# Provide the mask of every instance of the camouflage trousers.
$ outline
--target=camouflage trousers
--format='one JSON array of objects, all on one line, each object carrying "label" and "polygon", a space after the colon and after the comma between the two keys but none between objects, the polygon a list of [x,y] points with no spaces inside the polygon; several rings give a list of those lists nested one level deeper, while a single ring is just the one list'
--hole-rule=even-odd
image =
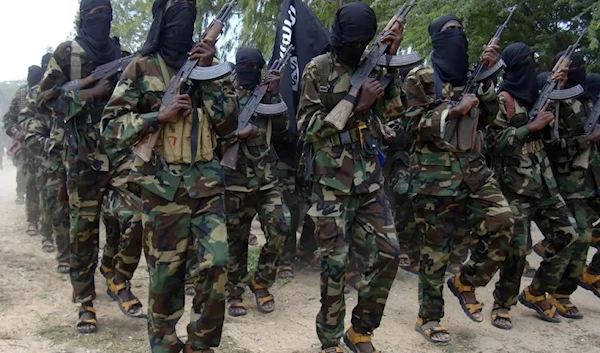
[{"label": "camouflage trousers", "polygon": [[[290,228],[284,244],[280,261],[280,265],[285,266],[291,266],[292,261],[297,253],[297,249],[301,252],[307,254],[312,254],[317,251],[317,247],[314,235],[314,224],[310,216],[306,214],[307,206],[305,199],[296,185],[296,171],[292,169],[286,169],[282,168],[278,165],[279,178],[282,184],[282,194],[284,202],[288,207],[291,215],[290,222]],[[297,233],[301,218],[303,223],[301,236],[298,242]]]},{"label": "camouflage trousers", "polygon": [[485,286],[504,262],[514,230],[514,220],[508,203],[500,191],[495,180],[491,177],[478,191],[456,197],[443,197],[427,195],[416,195],[414,199],[415,218],[417,226],[424,236],[421,251],[419,281],[419,316],[424,322],[439,321],[444,315],[443,285],[445,273],[454,244],[454,234],[467,226],[472,229],[474,238],[469,261],[460,270],[462,281],[467,285],[477,287]]},{"label": "camouflage trousers", "polygon": [[[333,347],[337,345],[344,332],[345,302],[344,288],[346,271],[349,260],[349,252],[354,252],[354,257],[364,257],[358,263],[369,264],[362,272],[364,284],[359,288],[358,303],[353,310],[351,323],[355,331],[364,334],[372,333],[380,324],[387,299],[398,269],[399,259],[399,247],[388,200],[383,188],[369,194],[344,194],[318,183],[313,183],[313,203],[308,212],[315,222],[317,242],[322,252],[321,292],[321,308],[316,320],[318,336],[323,348]],[[377,253],[372,254],[368,244],[374,244]]]},{"label": "camouflage trousers", "polygon": [[[593,275],[600,275],[600,224],[597,224],[597,220],[596,220],[592,229],[592,236],[590,245],[596,249],[596,252],[588,266],[588,271]],[[597,197],[589,200],[588,203],[593,210],[594,210],[596,214],[600,215],[600,199]]]},{"label": "camouflage trousers", "polygon": [[58,263],[69,264],[70,260],[69,222],[69,204],[58,199],[59,188],[66,186],[66,175],[64,170],[49,170],[46,174],[46,183],[44,195],[46,211],[50,216],[52,227],[52,233],[54,234],[57,250],[56,259]]},{"label": "camouflage trousers", "polygon": [[106,242],[102,256],[102,273],[114,272],[113,259],[118,252],[120,237],[120,225],[116,218],[109,216],[107,212],[102,212],[103,206],[106,211],[106,204],[103,204],[108,186],[111,179],[111,173],[93,170],[86,164],[80,161],[67,164],[67,181],[70,211],[70,275],[73,288],[73,302],[78,303],[84,303],[92,301],[96,297],[94,276],[98,261],[99,247],[99,233],[100,219],[102,215],[106,230]]},{"label": "camouflage trousers", "polygon": [[[568,261],[564,261],[565,267],[561,277],[558,276],[561,274],[555,274],[554,279],[559,280],[555,293],[565,295],[571,295],[577,288],[582,278],[582,275],[586,265],[587,256],[592,234],[593,223],[598,220],[599,216],[591,206],[589,202],[592,199],[567,199],[566,202],[568,208],[575,220],[580,235],[573,237],[571,243],[567,245]],[[544,253],[544,259],[543,263],[550,260],[553,254],[552,250],[549,246]]]},{"label": "camouflage trousers", "polygon": [[27,191],[27,182],[26,171],[24,166],[24,162],[22,157],[13,159],[13,163],[16,168],[16,192],[18,197],[24,197]]},{"label": "camouflage trousers", "polygon": [[248,242],[253,218],[257,214],[267,241],[261,250],[257,270],[253,277],[256,283],[268,288],[275,282],[280,255],[285,241],[289,233],[291,216],[287,207],[283,202],[281,191],[276,187],[265,190],[258,190],[251,192],[243,192],[225,191],[225,202],[227,213],[227,229],[229,249],[228,282],[232,294],[238,291],[232,291],[242,283],[248,281]]},{"label": "camouflage trousers", "polygon": [[[193,351],[217,347],[220,343],[224,319],[227,275],[228,246],[223,194],[219,193],[203,198],[191,198],[182,182],[177,190],[172,202],[141,188],[142,205],[143,239],[150,277],[148,308],[148,331],[152,353],[178,353],[186,346]],[[184,291],[186,272],[186,259],[189,255],[190,244],[192,243],[199,263],[194,275],[197,279],[190,322],[187,327],[188,339],[186,345],[177,337],[176,325],[183,314],[185,304]]]},{"label": "camouflage trousers", "polygon": [[[28,161],[24,166],[25,171],[26,183],[26,192],[27,196],[26,201],[26,212],[27,222],[30,224],[34,224],[36,227],[39,226],[40,218],[41,200],[42,198],[40,194],[41,190],[38,189],[38,168],[32,161]],[[40,182],[43,180],[39,180]]]},{"label": "camouflage trousers", "polygon": [[504,194],[510,202],[510,206],[515,218],[515,228],[514,235],[510,243],[511,247],[505,261],[500,270],[500,278],[496,284],[494,293],[495,303],[503,308],[509,308],[517,304],[518,297],[520,293],[520,286],[528,252],[528,239],[531,239],[530,228],[531,222],[536,222],[550,247],[551,257],[542,262],[533,280],[532,287],[536,292],[554,293],[558,285],[558,280],[565,269],[568,261],[569,244],[577,238],[577,231],[574,227],[575,221],[571,216],[562,197],[558,196],[551,196],[541,199],[534,199],[505,190]]},{"label": "camouflage trousers", "polygon": [[48,194],[50,191],[47,187],[49,170],[46,167],[38,166],[36,173],[36,179],[35,183],[39,194],[39,202],[38,206],[40,211],[39,214],[39,229],[44,241],[54,242],[52,223],[52,210],[47,206]]},{"label": "camouflage trousers", "polygon": [[[386,178],[386,191],[390,196],[400,248],[405,251],[409,258],[417,263],[420,259],[420,255],[422,236],[415,224],[415,214],[413,204],[413,197],[408,193],[410,172],[409,167],[401,163],[397,163]],[[454,247],[450,256],[449,264],[460,265],[467,259],[471,237],[470,236],[470,230],[463,227],[454,234]]]},{"label": "camouflage trousers", "polygon": [[138,186],[128,182],[129,171],[131,167],[131,163],[124,163],[116,172],[110,182],[107,193],[108,210],[113,217],[119,220],[120,228],[120,240],[118,253],[113,257],[113,263],[115,271],[114,282],[118,284],[131,280],[141,258],[143,233],[141,209],[142,209],[141,200]]}]

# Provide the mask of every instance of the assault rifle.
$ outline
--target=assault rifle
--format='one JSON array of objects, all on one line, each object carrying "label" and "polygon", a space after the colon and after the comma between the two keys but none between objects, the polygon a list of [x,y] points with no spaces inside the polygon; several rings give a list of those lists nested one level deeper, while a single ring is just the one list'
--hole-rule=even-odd
[{"label": "assault rifle", "polygon": [[[496,74],[506,66],[505,62],[501,58],[496,64],[489,68],[485,68],[484,64],[480,61],[475,67],[474,71],[471,74],[463,90],[462,95],[463,97],[468,94],[475,94],[480,86],[480,83]],[[499,26],[496,32],[488,43],[488,46],[493,45],[495,41],[499,40],[508,26],[513,16],[517,9],[516,5],[509,8],[509,14],[504,23]],[[459,119],[455,119],[449,121],[446,127],[444,135],[444,140],[448,142],[452,140],[454,137],[458,128],[459,123]]]},{"label": "assault rifle", "polygon": [[[529,122],[533,121],[542,110],[548,100],[563,100],[576,97],[584,93],[584,88],[580,85],[575,86],[568,89],[556,89],[558,85],[558,82],[554,81],[553,74],[560,70],[568,70],[571,64],[573,55],[578,48],[586,30],[584,30],[573,45],[569,46],[562,57],[558,61],[555,65],[552,71],[553,73],[546,78],[546,81],[535,104],[529,113]],[[555,120],[554,127],[554,132],[555,138],[559,136],[558,128],[559,124]]]},{"label": "assault rifle", "polygon": [[591,113],[587,119],[585,123],[584,130],[585,134],[588,135],[592,132],[598,123],[600,119],[600,99],[598,99],[595,104],[593,108]]},{"label": "assault rifle", "polygon": [[[257,114],[271,116],[279,115],[288,111],[287,105],[283,102],[276,104],[266,104],[260,103],[267,92],[270,82],[264,81],[254,89],[252,94],[238,118],[238,126],[235,134],[247,127],[255,113]],[[231,169],[236,170],[239,154],[240,142],[238,141],[228,148],[224,154],[220,164]],[[294,46],[290,45],[281,58],[274,61],[267,71],[280,74],[291,57]]]},{"label": "assault rifle", "polygon": [[[192,80],[203,81],[211,81],[223,78],[230,74],[232,70],[231,66],[227,61],[214,66],[206,67],[202,67],[198,66],[198,60],[187,60],[174,78],[162,97],[162,106],[168,105],[178,93],[189,93],[193,85]],[[216,17],[202,34],[199,41],[207,40],[215,43],[223,31],[226,22],[231,15],[235,6],[237,5],[238,0],[231,0],[224,5]],[[133,150],[136,155],[146,162],[149,162],[152,155],[152,151],[157,141],[160,130],[147,135],[134,146]],[[182,84],[185,84],[186,88],[181,91]]]},{"label": "assault rifle", "polygon": [[88,76],[82,79],[71,81],[63,85],[63,90],[71,91],[76,90],[84,89],[88,87],[95,82],[112,76],[123,72],[123,71],[128,65],[136,56],[138,54],[133,54],[126,57],[121,58],[99,66]]},{"label": "assault rifle", "polygon": [[[351,88],[345,99],[341,100],[331,111],[326,118],[326,121],[330,122],[339,130],[343,130],[346,123],[356,104],[359,94],[360,89],[366,80],[376,75],[379,71],[381,66],[396,67],[406,66],[418,63],[421,59],[418,53],[414,52],[409,54],[400,56],[386,53],[389,47],[389,45],[380,41],[384,33],[397,28],[400,23],[405,23],[408,14],[416,4],[417,0],[412,0],[401,7],[384,28],[382,34],[380,34],[375,44],[366,57],[362,60],[357,69],[351,78]],[[392,81],[388,75],[381,83],[384,87]]]}]

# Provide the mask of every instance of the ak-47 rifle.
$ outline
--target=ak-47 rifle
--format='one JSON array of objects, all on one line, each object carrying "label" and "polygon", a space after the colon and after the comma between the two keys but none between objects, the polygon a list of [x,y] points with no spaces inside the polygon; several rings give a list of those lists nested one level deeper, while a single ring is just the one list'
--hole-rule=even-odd
[{"label": "ak-47 rifle", "polygon": [[[568,70],[571,64],[573,55],[578,48],[586,30],[584,30],[573,45],[569,46],[562,57],[556,63],[552,71],[554,73],[548,76],[545,83],[535,104],[529,113],[529,122],[533,121],[541,111],[542,111],[548,100],[564,100],[576,97],[584,93],[584,88],[580,85],[575,86],[567,89],[560,89],[557,82],[554,79],[553,75],[555,73],[560,70]],[[558,121],[555,121],[554,126],[554,136],[551,138],[557,138],[559,135],[558,127],[559,127]]]},{"label": "ak-47 rifle", "polygon": [[[374,76],[378,73],[381,66],[386,67],[400,67],[414,64],[422,60],[419,54],[415,52],[405,55],[392,55],[396,53],[387,54],[389,44],[383,43],[381,39],[384,33],[397,28],[401,23],[405,23],[408,14],[416,4],[417,0],[412,0],[401,7],[384,28],[382,34],[378,37],[376,42],[366,57],[362,60],[357,69],[351,78],[351,87],[349,92],[346,97],[342,100],[330,111],[325,120],[333,124],[339,130],[343,130],[345,125],[357,102],[360,89],[366,80]],[[388,75],[381,82],[384,87],[391,81]]]},{"label": "ak-47 rifle", "polygon": [[[477,63],[466,84],[463,90],[461,98],[468,94],[475,94],[482,82],[496,74],[506,66],[505,62],[501,58],[496,64],[489,68],[486,68],[482,62]],[[507,28],[513,16],[517,9],[516,5],[509,8],[509,14],[504,23],[500,25],[494,35],[488,43],[488,46],[492,45],[497,41],[499,41],[504,32]],[[444,140],[448,142],[452,140],[454,137],[458,128],[459,123],[459,119],[449,120],[445,129]]]},{"label": "ak-47 rifle", "polygon": [[121,58],[99,66],[88,76],[82,79],[71,81],[63,85],[63,90],[67,90],[70,91],[84,89],[88,87],[95,82],[103,79],[108,78],[123,72],[123,71],[128,65],[136,56],[138,54],[133,54],[126,57]]},{"label": "ak-47 rifle", "polygon": [[598,123],[600,119],[600,97],[596,102],[593,108],[591,113],[587,119],[585,123],[584,130],[585,134],[588,135],[592,132]]},{"label": "ak-47 rifle", "polygon": [[[238,126],[235,134],[247,127],[255,113],[257,114],[271,116],[279,115],[288,111],[288,107],[283,101],[277,104],[266,104],[260,103],[267,92],[270,82],[264,80],[254,89],[252,94],[244,108],[241,112],[238,118]],[[236,169],[239,156],[240,141],[236,141],[233,145],[228,148],[224,153],[220,164],[233,170]],[[270,72],[281,74],[287,63],[291,57],[294,46],[290,45],[280,59],[275,60],[268,70]]]},{"label": "ak-47 rifle", "polygon": [[[162,106],[168,105],[178,93],[189,93],[193,85],[192,80],[201,81],[212,81],[225,77],[231,73],[232,69],[231,65],[227,62],[223,62],[217,65],[206,67],[202,67],[198,66],[198,60],[187,60],[174,78],[162,97]],[[231,15],[235,6],[237,5],[238,0],[231,0],[224,5],[216,17],[202,34],[199,41],[207,40],[215,43],[223,31],[226,22]],[[149,162],[152,155],[152,151],[157,141],[160,130],[146,136],[133,147],[134,153],[144,161]],[[186,89],[179,89],[185,83]]]}]

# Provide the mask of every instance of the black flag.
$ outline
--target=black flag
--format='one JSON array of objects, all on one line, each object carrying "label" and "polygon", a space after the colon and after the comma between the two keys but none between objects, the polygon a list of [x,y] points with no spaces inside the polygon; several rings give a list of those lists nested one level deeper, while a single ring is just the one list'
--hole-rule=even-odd
[{"label": "black flag", "polygon": [[[298,108],[302,74],[305,67],[312,58],[326,52],[329,47],[329,32],[302,0],[284,0],[283,2],[273,50],[269,65],[276,59],[282,57],[290,44],[295,46],[290,60],[282,75],[280,86],[280,92],[283,99],[289,108],[291,138],[293,139],[293,149],[298,136],[296,122],[296,113]],[[275,144],[276,149],[281,159],[287,163],[291,160],[285,155],[289,148],[280,148]]]}]

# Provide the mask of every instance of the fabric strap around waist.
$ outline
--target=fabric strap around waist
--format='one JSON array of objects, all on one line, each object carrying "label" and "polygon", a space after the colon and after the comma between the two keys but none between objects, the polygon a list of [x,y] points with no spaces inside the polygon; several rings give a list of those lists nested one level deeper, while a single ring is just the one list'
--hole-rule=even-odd
[{"label": "fabric strap around waist", "polygon": [[360,130],[356,127],[344,131],[330,136],[322,142],[313,143],[313,147],[316,149],[320,149],[324,147],[332,147],[348,145],[358,142],[360,142]]}]

